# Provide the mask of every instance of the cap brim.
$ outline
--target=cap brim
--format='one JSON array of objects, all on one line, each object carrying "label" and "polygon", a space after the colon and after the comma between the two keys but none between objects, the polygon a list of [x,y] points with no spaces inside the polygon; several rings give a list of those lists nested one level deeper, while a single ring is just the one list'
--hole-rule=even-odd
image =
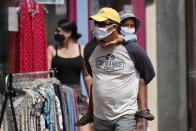
[{"label": "cap brim", "polygon": [[93,15],[92,17],[91,15],[89,19],[91,20],[92,19],[96,21],[100,22],[108,20],[108,19],[102,16],[98,15]]}]

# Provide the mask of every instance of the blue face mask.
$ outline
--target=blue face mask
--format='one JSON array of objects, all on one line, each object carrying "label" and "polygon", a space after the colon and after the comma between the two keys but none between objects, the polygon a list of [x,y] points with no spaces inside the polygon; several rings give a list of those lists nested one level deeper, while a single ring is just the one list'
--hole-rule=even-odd
[{"label": "blue face mask", "polygon": [[135,33],[134,35],[135,31],[135,28],[130,29],[130,28],[125,27],[121,27],[121,31],[120,31],[123,36],[123,39],[126,41],[137,41],[137,37]]},{"label": "blue face mask", "polygon": [[130,28],[125,27],[121,27],[121,32],[123,36],[131,35],[135,33],[135,28],[130,29]]}]

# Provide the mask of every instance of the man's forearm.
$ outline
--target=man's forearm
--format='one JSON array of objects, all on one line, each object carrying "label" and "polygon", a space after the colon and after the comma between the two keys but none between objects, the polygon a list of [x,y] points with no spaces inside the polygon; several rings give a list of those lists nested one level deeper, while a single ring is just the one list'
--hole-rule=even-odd
[{"label": "man's forearm", "polygon": [[92,84],[91,84],[90,89],[90,91],[89,95],[90,93],[89,98],[89,102],[87,114],[91,115],[92,113],[93,115],[93,103],[92,90]]}]

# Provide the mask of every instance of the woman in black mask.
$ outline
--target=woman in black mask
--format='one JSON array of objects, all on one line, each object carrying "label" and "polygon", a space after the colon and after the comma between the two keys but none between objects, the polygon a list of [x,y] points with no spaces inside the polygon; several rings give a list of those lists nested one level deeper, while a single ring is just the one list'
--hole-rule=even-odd
[{"label": "woman in black mask", "polygon": [[[74,88],[77,94],[77,100],[79,111],[79,113],[80,117],[87,112],[87,101],[86,97],[82,95],[82,90],[80,80],[80,75],[82,71],[85,85],[88,93],[89,95],[90,84],[91,86],[92,79],[88,73],[87,73],[84,62],[83,55],[84,45],[80,45],[76,43],[76,40],[81,37],[81,35],[77,33],[77,28],[75,24],[72,20],[66,18],[61,20],[57,23],[56,31],[54,35],[55,39],[59,44],[55,46],[56,45],[49,45],[48,48],[48,65],[49,69],[52,68],[56,68],[58,72],[57,73],[57,77],[61,82],[61,83],[69,86],[73,88]],[[81,127],[81,131],[89,131],[89,125]]]}]

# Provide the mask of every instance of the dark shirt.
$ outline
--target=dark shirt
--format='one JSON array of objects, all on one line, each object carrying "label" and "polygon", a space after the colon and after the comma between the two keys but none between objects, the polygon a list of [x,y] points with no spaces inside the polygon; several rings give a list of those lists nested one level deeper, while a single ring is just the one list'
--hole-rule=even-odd
[{"label": "dark shirt", "polygon": [[79,48],[80,55],[76,57],[72,58],[65,58],[58,56],[57,49],[57,45],[56,47],[56,54],[52,61],[52,66],[50,66],[54,69],[55,68],[57,69],[57,73],[56,75],[57,79],[59,79],[62,84],[80,84],[80,76],[81,72],[84,67],[84,61],[82,55],[81,57],[80,45]]}]

